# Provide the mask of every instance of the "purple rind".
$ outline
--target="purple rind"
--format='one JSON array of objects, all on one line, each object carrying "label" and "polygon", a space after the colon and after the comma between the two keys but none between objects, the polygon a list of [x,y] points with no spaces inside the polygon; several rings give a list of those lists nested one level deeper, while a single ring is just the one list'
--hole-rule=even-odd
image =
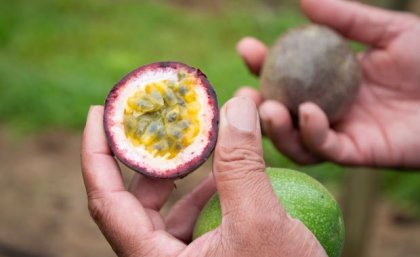
[{"label": "purple rind", "polygon": [[[191,67],[183,63],[177,62],[156,62],[139,67],[126,75],[111,89],[105,101],[103,125],[106,137],[111,150],[115,157],[125,165],[133,170],[151,178],[168,179],[183,178],[206,162],[214,150],[217,140],[218,134],[219,112],[217,96],[206,75],[199,69]],[[211,107],[213,113],[212,128],[209,133],[209,141],[200,155],[185,163],[167,171],[165,175],[155,173],[147,168],[139,165],[134,165],[124,157],[124,153],[117,150],[115,145],[116,139],[110,132],[109,112],[115,99],[118,95],[118,91],[132,78],[148,70],[160,69],[158,68],[168,68],[185,70],[190,73],[195,73],[196,75],[201,81],[207,92],[209,104]]]}]

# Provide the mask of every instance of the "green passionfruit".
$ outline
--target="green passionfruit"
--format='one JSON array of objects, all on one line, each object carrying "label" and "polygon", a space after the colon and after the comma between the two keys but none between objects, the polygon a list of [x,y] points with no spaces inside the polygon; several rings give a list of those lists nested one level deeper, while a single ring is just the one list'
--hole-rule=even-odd
[{"label": "green passionfruit", "polygon": [[[272,184],[274,190],[287,213],[293,218],[300,220],[314,235],[319,241],[324,248],[329,257],[339,257],[344,243],[344,225],[341,210],[338,204],[334,198],[323,185],[311,177],[303,173],[294,170],[275,168],[267,168],[266,171]],[[198,218],[194,229],[193,238],[196,238],[214,229],[222,223],[220,201],[217,194],[210,199],[201,212]]]}]

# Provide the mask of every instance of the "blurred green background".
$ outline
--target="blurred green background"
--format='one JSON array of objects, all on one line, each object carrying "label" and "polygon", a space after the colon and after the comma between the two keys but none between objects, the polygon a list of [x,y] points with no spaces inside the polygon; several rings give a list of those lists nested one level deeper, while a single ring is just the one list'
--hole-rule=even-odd
[{"label": "blurred green background", "polygon": [[[84,124],[89,105],[102,104],[110,88],[125,74],[141,65],[156,61],[173,60],[184,62],[197,67],[204,71],[215,88],[221,105],[232,96],[236,89],[243,85],[258,87],[258,79],[250,74],[236,53],[235,46],[239,39],[245,36],[254,36],[269,45],[285,30],[308,22],[300,12],[297,1],[254,0],[232,1],[204,1],[182,0],[173,1],[97,0],[5,0],[0,2],[0,140],[0,148],[5,157],[1,178],[8,194],[14,197],[6,183],[13,181],[19,186],[21,177],[14,180],[9,177],[22,171],[28,185],[33,184],[29,177],[36,175],[19,170],[13,173],[5,167],[16,167],[15,163],[28,161],[26,156],[34,156],[28,148],[40,149],[35,145],[46,144],[48,149],[56,147],[60,149],[60,144],[73,145],[67,141],[77,141]],[[388,170],[380,173],[380,193],[405,219],[418,219],[420,215],[420,173]],[[295,168],[304,171],[319,179],[333,192],[339,195],[347,168],[328,163],[309,167],[299,167],[280,155],[269,142],[264,141],[266,165]],[[0,256],[30,256],[19,252],[12,254],[14,247],[44,252],[29,243],[23,246],[16,242],[20,235],[27,234],[16,229],[16,238],[8,232],[0,236]],[[419,13],[419,1],[378,1],[366,1],[386,8],[403,9]],[[78,166],[77,147],[71,147],[72,165]],[[56,249],[47,247],[44,256],[59,256]],[[6,223],[16,215],[10,214],[2,222]],[[13,248],[2,247],[2,240]],[[86,255],[80,252],[77,256],[97,256],[96,254]],[[12,199],[0,203],[14,204]],[[56,182],[51,180],[45,187],[49,187]],[[30,164],[31,168],[36,170],[36,165]],[[44,158],[54,158],[47,154]],[[61,170],[53,170],[56,175]],[[354,49],[363,49],[362,45]],[[46,192],[54,194],[52,189]]]}]

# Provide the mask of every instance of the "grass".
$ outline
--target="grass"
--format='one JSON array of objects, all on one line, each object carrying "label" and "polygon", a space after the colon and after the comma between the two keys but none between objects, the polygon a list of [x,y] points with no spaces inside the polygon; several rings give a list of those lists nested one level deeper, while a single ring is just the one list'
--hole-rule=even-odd
[{"label": "grass", "polygon": [[[16,0],[0,2],[0,122],[11,130],[26,134],[40,131],[47,128],[56,127],[79,130],[83,127],[89,105],[102,104],[110,88],[124,75],[138,66],[152,62],[166,60],[176,60],[198,67],[204,71],[215,88],[221,105],[242,85],[258,86],[258,80],[248,72],[235,51],[235,45],[240,38],[250,35],[259,38],[265,43],[270,44],[287,29],[307,22],[296,8],[282,8],[266,6],[256,1],[248,0],[240,2],[230,1],[215,11],[175,6],[163,1],[139,1],[125,0],[121,1],[101,0],[49,0],[37,1]],[[280,155],[269,142],[264,140],[264,149],[267,165],[293,168],[303,170],[332,187],[339,185],[343,173],[341,167],[330,163],[308,167],[299,167]],[[408,176],[399,174],[389,173],[385,184],[395,199],[412,199],[420,205],[420,186],[414,182],[420,182],[420,178],[417,174]],[[406,184],[412,185],[407,189]]]},{"label": "grass", "polygon": [[164,60],[176,60],[201,68],[208,76],[215,87],[221,103],[225,102],[240,85],[248,84],[257,85],[256,79],[249,74],[235,52],[235,44],[242,36],[253,35],[268,42],[285,29],[303,22],[303,18],[293,13],[286,13],[286,19],[267,9],[253,9],[227,8],[214,13],[181,8],[161,3],[126,1],[116,3],[109,1],[66,1],[62,0],[30,1],[16,0],[18,1],[1,1],[0,6],[0,87],[0,120],[17,128],[31,131],[53,126],[79,129],[83,126],[87,109],[91,104],[102,104],[107,93],[114,83],[131,70],[146,63]]}]

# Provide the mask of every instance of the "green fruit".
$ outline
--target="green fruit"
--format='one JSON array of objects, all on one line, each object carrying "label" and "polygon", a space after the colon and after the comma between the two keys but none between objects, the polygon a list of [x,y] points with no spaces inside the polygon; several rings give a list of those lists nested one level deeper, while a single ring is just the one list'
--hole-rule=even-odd
[{"label": "green fruit", "polygon": [[[298,219],[314,234],[324,248],[329,257],[336,257],[340,256],[344,240],[344,226],[340,207],[339,206],[332,195],[328,192],[326,188],[313,178],[303,173],[292,170],[276,168],[267,168],[266,170],[274,189],[281,203],[291,217]],[[197,238],[205,233],[214,229],[221,224],[221,212],[219,199],[218,195],[214,195],[209,201],[203,209],[197,221],[194,229],[193,238]]]},{"label": "green fruit", "polygon": [[311,25],[291,30],[277,40],[271,48],[263,65],[261,77],[261,91],[264,98],[280,101],[289,109],[295,117],[298,113],[298,108],[301,103],[309,101],[315,103],[324,110],[330,122],[336,122],[343,116],[357,94],[360,83],[361,74],[359,64],[355,55],[347,43],[346,40],[329,28],[316,25]]}]

